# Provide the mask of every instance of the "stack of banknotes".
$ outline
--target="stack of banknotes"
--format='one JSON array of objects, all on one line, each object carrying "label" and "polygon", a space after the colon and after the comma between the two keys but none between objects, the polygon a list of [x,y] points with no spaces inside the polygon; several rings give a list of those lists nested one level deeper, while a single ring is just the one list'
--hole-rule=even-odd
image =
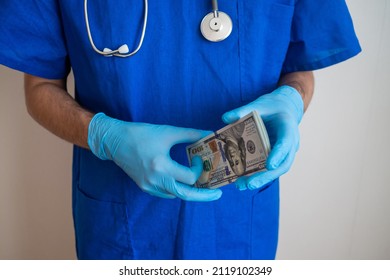
[{"label": "stack of banknotes", "polygon": [[201,156],[203,163],[203,171],[200,177],[195,185],[200,188],[208,188],[215,189],[234,182],[237,178],[265,170],[265,163],[270,151],[270,144],[268,135],[266,129],[262,120],[256,112],[252,112],[231,125],[226,126],[212,134],[186,147],[188,159],[190,163],[194,156]]}]

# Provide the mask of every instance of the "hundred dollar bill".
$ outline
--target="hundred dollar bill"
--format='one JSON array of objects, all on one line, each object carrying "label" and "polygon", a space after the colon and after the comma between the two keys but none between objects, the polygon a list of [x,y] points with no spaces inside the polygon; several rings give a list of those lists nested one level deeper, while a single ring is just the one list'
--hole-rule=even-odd
[{"label": "hundred dollar bill", "polygon": [[242,176],[265,170],[265,163],[270,151],[270,145],[267,132],[263,122],[256,112],[252,112],[236,122],[227,126],[204,138],[186,147],[187,156],[190,163],[194,156],[201,156],[203,163],[203,172],[195,185],[200,188],[218,188],[233,182],[239,177]]}]

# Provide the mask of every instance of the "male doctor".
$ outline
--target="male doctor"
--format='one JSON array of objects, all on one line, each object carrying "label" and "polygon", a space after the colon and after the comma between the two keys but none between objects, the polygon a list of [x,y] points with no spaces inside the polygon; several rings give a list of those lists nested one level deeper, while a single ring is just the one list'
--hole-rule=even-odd
[{"label": "male doctor", "polygon": [[[114,1],[46,0],[2,0],[0,12],[0,64],[25,72],[25,92],[27,108],[32,117],[51,132],[74,144],[73,173],[73,209],[78,259],[275,259],[278,238],[279,192],[278,177],[288,171],[292,164],[299,145],[299,124],[313,94],[314,82],[312,71],[338,63],[359,54],[360,48],[346,4],[344,0],[220,0],[216,10],[216,1],[204,0],[118,0]],[[236,183],[216,190],[198,189],[193,186],[203,169],[199,157],[188,168],[184,145],[195,142],[209,133],[237,120],[253,110],[262,117],[270,137],[272,149],[267,162],[267,171],[239,179]],[[68,94],[65,81],[72,68],[75,80],[75,100]],[[209,31],[200,30],[201,21],[210,11]],[[206,38],[208,33],[220,35],[220,29],[227,33],[218,39]],[[134,56],[121,57],[135,51]]]}]

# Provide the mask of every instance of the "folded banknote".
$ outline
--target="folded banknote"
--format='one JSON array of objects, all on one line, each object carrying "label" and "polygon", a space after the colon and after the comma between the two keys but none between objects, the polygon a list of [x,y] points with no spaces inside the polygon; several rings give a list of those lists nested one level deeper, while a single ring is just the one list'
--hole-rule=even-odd
[{"label": "folded banknote", "polygon": [[186,147],[187,156],[190,163],[194,156],[201,156],[203,163],[203,172],[195,185],[200,188],[218,188],[233,182],[239,177],[248,175],[265,170],[265,163],[270,151],[270,143],[266,129],[262,120],[256,112],[252,112],[231,125],[226,126],[212,134]]}]

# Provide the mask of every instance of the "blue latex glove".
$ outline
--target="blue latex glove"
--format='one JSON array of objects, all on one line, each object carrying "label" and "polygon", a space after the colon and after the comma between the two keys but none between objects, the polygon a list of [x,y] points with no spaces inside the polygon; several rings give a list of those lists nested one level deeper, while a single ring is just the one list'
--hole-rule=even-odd
[{"label": "blue latex glove", "polygon": [[240,190],[249,189],[257,189],[276,179],[289,170],[294,160],[297,151],[299,147],[299,143],[300,139],[298,126],[303,116],[304,106],[301,95],[293,88],[289,86],[281,86],[271,93],[263,95],[254,101],[244,106],[226,113],[222,117],[223,121],[227,123],[231,123],[246,115],[252,111],[257,111],[262,118],[268,132],[272,149],[267,160],[266,165],[267,171],[257,173],[251,176],[244,176],[237,179],[236,185]]},{"label": "blue latex glove", "polygon": [[102,113],[99,113],[94,116],[89,125],[88,136],[88,143],[91,150],[96,156],[103,160],[112,160],[127,173],[144,192],[163,198],[173,198],[177,197],[184,200],[195,201],[211,201],[220,198],[222,192],[219,190],[202,189],[191,186],[195,183],[201,174],[203,169],[201,157],[194,158],[191,168],[182,165],[171,159],[170,154],[171,147],[177,144],[194,142],[206,136],[209,132],[185,128],[181,128],[164,125],[156,125],[141,123],[126,122],[111,118]]}]

